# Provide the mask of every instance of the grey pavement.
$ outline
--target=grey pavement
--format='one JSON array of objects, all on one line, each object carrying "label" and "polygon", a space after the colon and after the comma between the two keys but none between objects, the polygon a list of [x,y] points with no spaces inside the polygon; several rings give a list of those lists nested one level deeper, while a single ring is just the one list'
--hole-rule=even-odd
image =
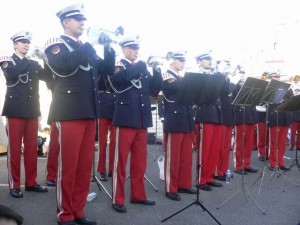
[{"label": "grey pavement", "polygon": [[[245,183],[253,200],[249,199],[249,195],[241,186],[242,176],[234,173],[234,177],[231,184],[224,183],[224,187],[220,188],[216,188],[211,192],[200,191],[199,197],[201,202],[210,213],[223,225],[297,225],[300,220],[300,188],[295,186],[292,182],[300,185],[300,173],[297,167],[293,167],[291,171],[280,177],[274,176],[270,179],[272,172],[267,168],[263,181],[264,184],[259,195],[258,192],[262,178],[259,178],[255,185],[251,188],[252,184],[260,176],[264,163],[259,161],[257,155],[257,151],[253,151],[252,158],[252,167],[261,169],[258,173],[245,175]],[[149,180],[157,187],[158,193],[147,181],[145,184],[148,198],[156,201],[156,206],[146,206],[130,204],[130,178],[126,182],[126,199],[125,203],[128,212],[125,214],[116,213],[111,206],[111,201],[107,194],[103,191],[99,191],[96,183],[91,183],[90,188],[90,192],[97,192],[97,197],[92,201],[86,203],[85,211],[87,217],[94,219],[101,225],[137,225],[168,224],[189,225],[195,224],[204,225],[212,225],[217,224],[207,212],[197,205],[193,205],[180,213],[169,219],[162,224],[161,221],[181,209],[193,203],[196,199],[196,195],[181,194],[182,199],[179,203],[165,198],[164,186],[164,182],[159,179],[159,170],[156,159],[161,155],[161,145],[148,145],[148,161],[146,175]],[[49,193],[38,193],[24,192],[24,198],[20,199],[14,199],[9,194],[7,182],[6,155],[1,155],[0,160],[0,202],[5,205],[11,207],[23,216],[25,220],[24,225],[57,225],[56,213],[55,188],[49,188]],[[46,159],[38,159],[38,183],[45,185],[45,173]],[[295,158],[295,152],[286,151],[286,166]],[[216,208],[238,190],[242,189],[229,200],[219,209]],[[106,182],[101,182],[111,194],[111,181]],[[265,216],[256,205],[254,201],[265,211]],[[193,179],[194,181],[196,167],[194,161],[193,172]],[[24,171],[22,171],[22,184],[24,184]],[[193,155],[195,162],[196,154],[194,151]],[[230,165],[232,171],[232,159]]]}]

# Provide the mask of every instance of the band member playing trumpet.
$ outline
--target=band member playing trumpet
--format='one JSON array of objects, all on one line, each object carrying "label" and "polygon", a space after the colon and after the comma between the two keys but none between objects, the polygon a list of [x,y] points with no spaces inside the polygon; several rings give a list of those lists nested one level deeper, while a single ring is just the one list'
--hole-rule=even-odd
[{"label": "band member playing trumpet", "polygon": [[178,73],[183,70],[186,61],[184,53],[178,52],[174,52],[172,56],[172,62],[169,69],[164,73],[162,74],[163,82],[163,90],[165,110],[164,115],[164,120],[165,144],[166,148],[165,153],[165,184],[166,196],[171,199],[178,201],[182,199],[178,193],[196,194],[196,190],[191,189],[192,181],[192,147],[194,126],[194,122],[192,106],[180,106],[175,103],[175,98],[181,84],[182,76]]},{"label": "band member playing trumpet", "polygon": [[113,125],[116,126],[115,151],[112,187],[112,206],[114,210],[120,213],[126,213],[126,208],[124,205],[125,196],[124,189],[126,173],[126,167],[129,151],[131,155],[130,162],[130,171],[131,193],[130,200],[132,204],[155,205],[155,201],[148,200],[145,192],[144,177],[147,161],[147,128],[152,126],[152,117],[151,110],[150,95],[157,95],[161,89],[162,85],[161,77],[156,74],[152,76],[147,69],[145,62],[137,60],[139,49],[139,41],[138,36],[125,37],[120,43],[124,58],[117,62],[114,75],[111,78],[111,83],[114,87],[114,90],[117,94],[115,104],[115,110],[113,120]]},{"label": "band member playing trumpet", "polygon": [[15,52],[11,57],[0,57],[0,65],[6,79],[7,90],[2,115],[7,117],[7,131],[9,143],[8,146],[8,155],[7,160],[10,195],[15,198],[22,198],[23,194],[20,188],[20,166],[22,150],[22,139],[24,144],[23,155],[24,153],[25,181],[25,191],[43,192],[47,192],[47,188],[38,185],[36,181],[37,175],[37,147],[38,117],[40,116],[39,91],[39,79],[47,81],[50,76],[37,62],[29,59],[26,56],[29,50],[29,45],[31,41],[31,33],[26,31],[17,33],[11,37]]},{"label": "band member playing trumpet", "polygon": [[[234,170],[236,173],[245,175],[249,172],[250,173],[256,173],[258,170],[251,167],[251,155],[254,141],[254,137],[255,127],[258,122],[257,114],[256,110],[254,106],[234,106],[234,122],[235,144],[233,152]],[[243,82],[239,82],[236,89],[233,93],[235,97],[243,85],[240,84]]]},{"label": "band member playing trumpet", "polygon": [[109,158],[108,177],[112,177],[113,164],[115,145],[115,128],[112,124],[112,121],[114,113],[116,95],[111,88],[108,79],[107,75],[103,75],[99,80],[98,86],[99,90],[100,116],[98,120],[98,136],[99,158],[98,163],[97,170],[100,174],[100,180],[107,181],[106,166],[106,153],[108,134],[109,132]]},{"label": "band member playing trumpet", "polygon": [[[259,160],[262,161],[264,161],[268,159],[268,154],[269,154],[268,150],[269,136],[267,127],[266,114],[266,105],[259,105],[257,106],[256,107],[257,115],[258,115],[257,134],[257,143]],[[264,72],[261,77],[260,79],[263,80],[269,80],[270,77],[269,74],[270,73]]]},{"label": "band member playing trumpet", "polygon": [[[286,168],[284,164],[284,157],[286,145],[288,129],[292,122],[292,116],[291,112],[285,111],[280,111],[275,108],[280,104],[269,104],[268,113],[267,118],[268,116],[268,126],[270,139],[269,140],[269,147],[270,151],[269,156],[270,170],[273,171],[277,166],[284,171],[289,170],[289,168]],[[280,75],[276,72],[270,74],[271,79],[280,80]],[[287,100],[289,98],[293,95],[290,88],[285,95],[283,100]]]},{"label": "band member playing trumpet", "polygon": [[[291,127],[291,134],[289,150],[292,151],[294,150],[296,144],[296,149],[300,150],[300,142],[299,138],[300,130],[300,112],[297,111],[292,113],[293,121]],[[293,75],[293,81],[297,83],[300,79],[300,77],[299,75],[295,75],[294,77]],[[294,94],[295,96],[300,94],[300,90],[299,88],[295,88],[294,90]]]},{"label": "band member playing trumpet", "polygon": [[83,33],[85,17],[83,13],[83,4],[75,4],[63,9],[56,14],[59,18],[65,33],[58,38],[52,38],[48,40],[45,46],[45,53],[48,60],[48,64],[54,75],[54,87],[50,119],[58,131],[59,154],[58,157],[58,172],[56,184],[57,198],[57,212],[58,224],[63,225],[75,225],[79,224],[92,225],[98,224],[96,222],[86,218],[84,208],[89,189],[90,180],[94,150],[96,119],[99,116],[98,83],[99,74],[113,74],[115,58],[115,52],[110,48],[105,48],[105,60],[101,59],[97,56],[94,48],[88,43],[82,44],[79,39]]},{"label": "band member playing trumpet", "polygon": [[[198,171],[200,180],[197,183],[198,187],[203,190],[208,191],[212,191],[214,187],[220,187],[224,186],[220,183],[215,181],[214,178],[215,173],[221,148],[221,141],[223,137],[221,126],[221,103],[219,98],[214,105],[210,105],[202,106],[197,108],[195,117],[199,122],[199,127],[201,127],[199,134],[200,135],[199,152],[197,158],[197,164],[200,162],[201,166]],[[211,71],[212,59],[211,55],[208,53],[202,53],[195,57],[199,66],[199,73],[205,74],[209,74],[213,75]]]}]

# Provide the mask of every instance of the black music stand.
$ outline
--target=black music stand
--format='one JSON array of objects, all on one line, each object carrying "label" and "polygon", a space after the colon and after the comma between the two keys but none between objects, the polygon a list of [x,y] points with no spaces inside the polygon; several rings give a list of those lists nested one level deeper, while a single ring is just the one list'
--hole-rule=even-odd
[{"label": "black music stand", "polygon": [[[271,80],[267,87],[266,88],[260,102],[264,104],[266,108],[266,129],[268,129],[268,124],[269,120],[268,116],[269,112],[269,104],[278,104],[282,102],[283,98],[286,94],[290,86],[291,85],[277,80]],[[263,183],[264,177],[267,172],[266,167],[267,169],[267,162],[266,158],[267,158],[268,147],[266,144],[265,148],[264,157],[265,158],[264,163],[263,169],[262,169],[260,174],[258,177],[251,186],[251,189],[259,179],[262,178],[261,181],[258,193],[259,194],[263,185]],[[267,132],[268,134],[267,130],[266,133],[265,140],[267,140]]]},{"label": "black music stand", "polygon": [[[286,83],[275,80],[272,80],[269,86],[273,86],[271,88],[275,89],[274,94],[272,94],[271,102],[275,104],[281,104],[275,108],[274,111],[276,113],[277,119],[277,125],[278,123],[278,117],[279,111],[285,110],[289,105],[289,101],[285,102],[282,102],[282,101],[291,85]],[[276,165],[272,172],[270,177],[262,184],[260,185],[262,186],[266,184],[268,180],[274,180],[272,179],[275,174],[278,173],[278,174],[277,178],[281,176],[282,174],[286,178],[293,184],[298,187],[298,185],[291,180],[291,179],[284,175],[283,171],[282,171],[278,165],[278,151],[279,153],[278,147],[278,143],[277,143],[276,156]],[[278,142],[278,137],[279,135],[277,130],[277,132],[277,142]]]},{"label": "black music stand", "polygon": [[[279,110],[294,111],[300,111],[300,95],[296,95],[298,96],[293,96],[286,102],[282,104],[278,107]],[[295,158],[290,165],[289,169],[290,169],[295,166],[298,168],[298,169],[300,173],[300,164],[298,158],[298,148],[296,148],[296,151]],[[282,172],[285,173],[286,171]]]},{"label": "black music stand", "polygon": [[[175,104],[184,105],[195,105],[199,106],[215,104],[220,95],[221,91],[227,91],[224,90],[225,76],[223,75],[212,75],[196,73],[186,73],[183,80],[179,90],[175,99]],[[217,223],[217,224],[222,225],[205,207],[199,200],[199,172],[201,168],[201,162],[199,161],[197,168],[197,197],[195,201],[161,221],[162,223],[174,216],[185,210],[193,205],[199,206],[211,216]]]},{"label": "black music stand", "polygon": [[265,216],[265,213],[255,200],[253,199],[245,182],[244,175],[244,150],[245,134],[245,130],[244,126],[245,122],[245,107],[248,106],[253,106],[258,105],[259,101],[262,97],[265,89],[268,83],[267,81],[256,79],[257,78],[248,77],[242,87],[239,91],[236,97],[233,102],[233,105],[242,107],[243,113],[243,131],[242,136],[243,134],[242,159],[242,186],[238,191],[233,194],[221,204],[217,207],[217,209],[221,208],[224,204],[232,198],[241,191],[243,191],[243,193],[247,201],[248,201],[248,199],[245,194],[247,194],[249,198],[253,201]]}]

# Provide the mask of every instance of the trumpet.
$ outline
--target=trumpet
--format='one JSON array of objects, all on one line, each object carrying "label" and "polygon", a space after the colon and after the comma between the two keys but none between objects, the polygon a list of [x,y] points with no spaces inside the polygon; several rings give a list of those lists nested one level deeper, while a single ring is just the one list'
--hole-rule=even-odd
[{"label": "trumpet", "polygon": [[294,83],[298,83],[300,80],[300,75],[294,75],[293,77],[292,75],[291,81]]},{"label": "trumpet", "polygon": [[87,29],[87,35],[92,43],[97,43],[104,46],[108,46],[113,43],[116,44],[118,44],[118,40],[116,40],[119,35],[123,36],[124,34],[124,28],[121,26],[120,26],[114,31],[113,31],[99,27],[91,27]]},{"label": "trumpet", "polygon": [[261,80],[265,80],[266,81],[270,80],[270,76],[268,72],[263,72],[263,73],[260,78]]}]

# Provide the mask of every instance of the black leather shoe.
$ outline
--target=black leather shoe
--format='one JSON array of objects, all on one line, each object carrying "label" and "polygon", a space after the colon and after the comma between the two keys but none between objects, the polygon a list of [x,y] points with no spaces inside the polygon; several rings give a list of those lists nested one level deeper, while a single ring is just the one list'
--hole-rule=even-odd
[{"label": "black leather shoe", "polygon": [[208,191],[212,191],[214,189],[212,187],[207,184],[203,184],[205,185],[198,185],[197,187],[202,190]]},{"label": "black leather shoe", "polygon": [[250,167],[251,168],[245,168],[245,171],[251,173],[255,173],[259,171],[256,169],[254,169]]},{"label": "black leather shoe", "polygon": [[222,181],[226,181],[226,175],[222,175],[224,176],[214,176],[214,179],[217,180]]},{"label": "black leather shoe", "polygon": [[178,193],[195,194],[197,194],[197,190],[190,188],[185,189],[179,188],[178,191]]},{"label": "black leather shoe", "polygon": [[69,221],[63,222],[58,221],[58,225],[76,225],[78,224],[73,221]]},{"label": "black leather shoe", "polygon": [[50,187],[55,186],[56,186],[56,181],[54,180],[47,180],[46,182],[47,186],[52,186]]},{"label": "black leather shoe", "polygon": [[155,201],[146,199],[147,200],[141,201],[131,201],[132,204],[136,204],[149,205],[155,205]]},{"label": "black leather shoe", "polygon": [[126,213],[127,211],[125,206],[123,205],[116,204],[112,204],[112,208],[117,212],[122,213]]},{"label": "black leather shoe", "polygon": [[46,187],[40,186],[38,183],[37,185],[28,187],[25,187],[25,191],[42,192],[48,192],[48,189]]},{"label": "black leather shoe", "polygon": [[108,180],[107,177],[106,173],[100,173],[99,178],[101,181],[107,181]]},{"label": "black leather shoe", "polygon": [[112,177],[112,172],[110,172],[112,171],[108,172],[108,177]]},{"label": "black leather shoe", "polygon": [[15,198],[22,198],[23,196],[23,194],[20,189],[10,189],[10,195]]},{"label": "black leather shoe", "polygon": [[95,221],[93,221],[85,217],[81,217],[83,218],[75,219],[76,224],[83,225],[97,225],[97,222]]},{"label": "black leather shoe", "polygon": [[290,168],[285,167],[284,166],[282,167],[278,167],[283,171],[290,171]]},{"label": "black leather shoe", "polygon": [[207,186],[208,185],[212,187],[223,187],[223,184],[215,181],[211,182],[207,182]]},{"label": "black leather shoe", "polygon": [[181,199],[180,195],[177,194],[179,193],[173,192],[166,192],[166,197],[167,197],[172,200],[176,201],[180,201]]},{"label": "black leather shoe", "polygon": [[[241,169],[239,170],[234,170],[235,173],[239,174],[243,174],[243,170]],[[246,173],[248,172],[244,171],[244,175],[248,174]]]},{"label": "black leather shoe", "polygon": [[291,148],[290,146],[289,151],[294,151],[294,148]]}]

